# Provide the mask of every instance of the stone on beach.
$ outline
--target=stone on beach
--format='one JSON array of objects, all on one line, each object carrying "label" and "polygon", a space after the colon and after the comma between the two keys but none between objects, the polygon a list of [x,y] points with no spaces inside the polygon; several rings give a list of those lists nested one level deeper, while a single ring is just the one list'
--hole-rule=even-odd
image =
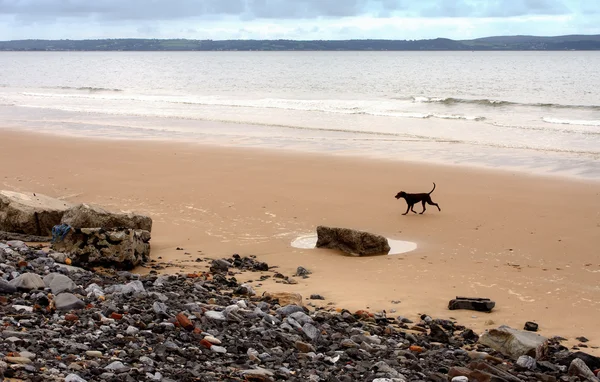
[{"label": "stone on beach", "polygon": [[516,360],[523,355],[531,356],[537,360],[543,358],[547,352],[548,348],[548,339],[532,332],[517,330],[504,325],[496,329],[491,329],[483,333],[479,338],[478,342]]},{"label": "stone on beach", "polygon": [[111,229],[97,228],[84,228],[80,229],[71,229],[63,239],[52,243],[52,249],[68,255],[74,265],[90,266],[101,265],[109,265],[126,269],[130,269],[147,261],[150,254],[150,232],[143,230],[135,230],[127,228],[121,229],[115,228]]},{"label": "stone on beach", "polygon": [[87,204],[78,204],[65,211],[60,223],[67,224],[74,228],[102,228],[106,229],[115,228],[127,228],[135,230],[143,230],[151,232],[152,228],[152,219],[147,216],[130,212],[126,213],[117,213],[108,211],[99,206]]},{"label": "stone on beach", "polygon": [[323,248],[336,249],[354,256],[361,256],[383,254],[389,253],[390,247],[387,239],[383,236],[353,229],[322,226],[317,226],[317,239],[316,248]]},{"label": "stone on beach", "polygon": [[30,235],[43,236],[47,237],[52,235],[52,229],[55,225],[59,224],[64,214],[71,205],[70,203],[44,195],[32,192],[22,193],[12,191],[2,190],[0,193],[0,231],[12,232]]}]

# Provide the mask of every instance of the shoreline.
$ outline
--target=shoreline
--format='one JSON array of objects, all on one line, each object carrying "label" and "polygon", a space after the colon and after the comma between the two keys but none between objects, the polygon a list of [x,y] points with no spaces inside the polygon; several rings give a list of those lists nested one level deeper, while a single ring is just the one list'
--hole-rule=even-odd
[{"label": "shoreline", "polygon": [[[119,142],[123,143],[161,145],[184,145],[201,149],[207,149],[220,148],[225,150],[256,151],[279,155],[318,156],[334,158],[380,162],[386,164],[392,164],[411,165],[431,167],[445,167],[455,171],[462,169],[466,171],[485,172],[495,172],[501,175],[513,175],[553,180],[551,179],[580,183],[600,183],[600,177],[587,177],[555,169],[551,172],[535,172],[524,166],[494,165],[482,163],[463,162],[449,163],[440,158],[434,159],[427,159],[414,157],[399,159],[395,159],[388,156],[377,156],[373,153],[365,152],[337,151],[327,152],[296,147],[282,147],[251,145],[245,145],[237,143],[225,143],[216,139],[210,142],[190,141],[184,138],[134,137],[124,137],[100,135],[94,136],[59,133],[42,130],[36,131],[12,127],[8,128],[0,128],[0,134],[17,135],[45,136],[55,139],[62,138],[87,141],[91,142],[96,141]],[[222,125],[253,125],[246,123],[211,121],[202,121],[211,124]]]},{"label": "shoreline", "polygon": [[[598,183],[594,181],[516,174],[508,170],[466,168],[454,165],[438,166],[429,164],[258,149],[207,146],[169,142],[111,141],[0,131],[0,161],[8,164],[2,175],[3,189],[34,191],[75,202],[95,203],[110,209],[134,210],[150,214],[155,223],[152,242],[152,257],[178,265],[165,271],[194,270],[194,256],[217,258],[251,254],[290,275],[301,265],[314,273],[307,279],[298,279],[296,286],[264,282],[258,293],[272,289],[297,292],[306,297],[312,293],[324,294],[325,302],[350,309],[397,310],[396,314],[409,316],[423,313],[439,317],[452,317],[476,330],[488,328],[487,320],[519,328],[526,320],[539,322],[541,334],[558,334],[571,339],[584,334],[593,346],[600,343],[593,318],[600,312],[600,292],[594,277],[600,266],[595,255],[600,239]],[[292,248],[289,243],[298,236],[312,233],[319,223],[371,231],[393,239],[417,242],[417,250],[397,256],[350,258],[325,250]],[[423,216],[401,216],[407,205],[392,198],[400,188],[415,192],[430,188],[433,179],[438,187],[432,197],[442,208],[442,212],[430,209]],[[492,314],[447,310],[447,301],[459,295],[493,298],[497,305]],[[579,317],[565,317],[565,309],[578,311]]]}]

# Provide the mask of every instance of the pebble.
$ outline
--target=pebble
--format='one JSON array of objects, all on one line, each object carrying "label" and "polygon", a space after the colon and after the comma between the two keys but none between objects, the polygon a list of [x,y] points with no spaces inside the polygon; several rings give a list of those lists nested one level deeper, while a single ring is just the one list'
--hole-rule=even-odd
[{"label": "pebble", "polygon": [[[363,310],[353,313],[343,309],[333,310],[302,306],[303,298],[297,293],[275,292],[249,298],[231,293],[241,286],[235,279],[238,273],[259,271],[261,277],[275,275],[266,263],[260,263],[253,258],[236,255],[222,261],[218,272],[198,271],[193,274],[160,275],[153,273],[142,275],[106,269],[100,273],[67,269],[36,251],[20,245],[17,252],[0,243],[0,380],[65,381],[133,381],[144,380],[166,382],[201,380],[209,382],[226,380],[372,381],[380,382],[469,380],[462,377],[477,372],[468,368],[503,369],[524,381],[547,381],[568,380],[567,365],[572,374],[591,380],[590,371],[600,368],[600,360],[590,355],[571,361],[573,354],[561,346],[559,340],[549,339],[548,356],[542,362],[522,356],[516,363],[500,355],[493,357],[476,345],[478,334],[452,321],[436,319],[424,313],[414,327],[417,332],[405,331],[411,321],[405,318],[389,319],[383,314]],[[13,280],[22,276],[23,272],[44,277],[49,286],[58,280],[70,287],[60,293],[48,294],[48,290],[1,291]],[[74,304],[66,309],[65,301]]]}]

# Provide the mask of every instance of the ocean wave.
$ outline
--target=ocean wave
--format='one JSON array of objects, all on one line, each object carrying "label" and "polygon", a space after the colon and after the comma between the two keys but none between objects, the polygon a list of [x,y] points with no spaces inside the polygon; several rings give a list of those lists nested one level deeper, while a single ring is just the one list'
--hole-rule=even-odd
[{"label": "ocean wave", "polygon": [[542,120],[547,123],[554,124],[568,125],[581,126],[595,126],[600,127],[600,120],[572,120],[553,118],[543,117]]},{"label": "ocean wave", "polygon": [[271,99],[267,98],[254,100],[239,100],[219,99],[210,97],[193,99],[192,97],[170,96],[136,96],[132,95],[122,96],[70,94],[66,93],[60,94],[28,92],[21,93],[26,96],[43,97],[97,99],[115,101],[154,102],[189,105],[206,106],[239,107],[265,109],[273,109],[357,115],[367,115],[385,117],[426,119],[430,118],[475,121],[483,121],[486,117],[455,114],[445,114],[410,112],[399,110],[382,108],[380,101],[362,101],[318,100]]},{"label": "ocean wave", "polygon": [[122,89],[114,88],[92,87],[80,87],[60,86],[52,86],[48,87],[43,87],[46,89],[52,89],[73,90],[77,91],[98,92],[121,92],[124,90]]},{"label": "ocean wave", "polygon": [[[600,111],[600,105],[584,105],[568,104],[546,103],[526,103],[502,100],[490,99],[472,99],[449,97],[436,97],[414,96],[409,98],[414,103],[439,103],[448,105],[463,104],[469,104],[494,107],[503,107],[507,106],[526,107],[549,108],[564,109],[576,109]],[[407,99],[405,98],[396,98],[399,99]]]},{"label": "ocean wave", "polygon": [[497,122],[490,122],[490,125],[498,127],[511,129],[522,130],[547,131],[566,133],[572,134],[595,135],[600,135],[600,129],[597,129],[596,126],[577,125],[561,124],[551,124],[543,126],[529,126],[508,124]]}]

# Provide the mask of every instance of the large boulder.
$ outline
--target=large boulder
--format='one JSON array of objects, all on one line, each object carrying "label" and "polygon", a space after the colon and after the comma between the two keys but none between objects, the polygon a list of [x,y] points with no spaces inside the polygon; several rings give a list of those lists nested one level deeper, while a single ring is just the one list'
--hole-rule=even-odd
[{"label": "large boulder", "polygon": [[548,348],[548,339],[533,332],[517,330],[504,325],[496,329],[491,329],[483,333],[477,341],[481,344],[487,346],[512,359],[516,360],[521,356],[526,355],[534,358],[537,360],[543,359],[547,354]]},{"label": "large boulder", "polygon": [[72,207],[67,210],[62,217],[61,223],[66,224],[75,228],[102,228],[106,229],[113,228],[128,228],[136,230],[143,230],[151,232],[152,226],[152,220],[149,216],[131,213],[118,213],[110,212],[98,206],[86,204],[80,204]]},{"label": "large boulder", "polygon": [[52,250],[66,254],[74,265],[89,267],[100,265],[108,265],[123,269],[131,269],[149,259],[150,249],[150,233],[145,230],[136,230],[128,228],[115,228],[111,229],[97,228],[71,228],[63,238],[52,243]]},{"label": "large boulder", "polygon": [[344,228],[338,228],[322,226],[317,226],[317,240],[316,247],[321,248],[337,249],[354,256],[360,256],[382,254],[386,254],[390,252],[390,247],[386,238],[382,236],[366,232]]},{"label": "large boulder", "polygon": [[52,227],[59,224],[66,210],[71,207],[70,203],[44,195],[29,192],[24,193],[2,190],[0,193],[0,231],[5,231],[29,235],[44,236],[46,237],[51,236]]}]

